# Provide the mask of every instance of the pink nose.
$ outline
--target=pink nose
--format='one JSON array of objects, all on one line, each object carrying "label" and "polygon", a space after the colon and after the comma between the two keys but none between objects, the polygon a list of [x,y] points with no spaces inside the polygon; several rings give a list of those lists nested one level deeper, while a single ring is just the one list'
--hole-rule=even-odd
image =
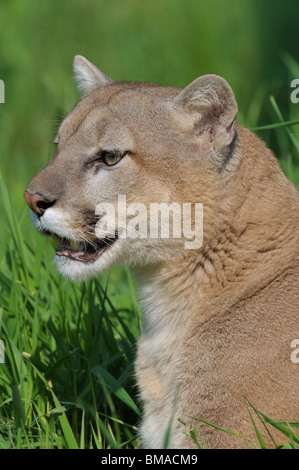
[{"label": "pink nose", "polygon": [[54,204],[50,202],[43,198],[40,194],[36,193],[35,194],[31,194],[27,191],[24,192],[24,197],[30,209],[38,215],[43,215],[43,214],[47,208]]}]

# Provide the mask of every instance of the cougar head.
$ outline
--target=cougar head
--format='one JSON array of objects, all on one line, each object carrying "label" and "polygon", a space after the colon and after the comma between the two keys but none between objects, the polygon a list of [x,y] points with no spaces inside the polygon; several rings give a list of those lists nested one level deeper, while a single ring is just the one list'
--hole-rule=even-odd
[{"label": "cougar head", "polygon": [[[55,260],[59,271],[70,280],[84,280],[115,264],[126,263],[133,265],[158,263],[186,254],[186,236],[175,236],[173,228],[183,228],[183,221],[177,217],[185,204],[203,204],[204,211],[215,211],[215,203],[219,174],[224,165],[229,166],[236,139],[235,118],[237,107],[232,90],[224,79],[215,75],[201,76],[184,89],[134,82],[116,83],[82,56],[76,56],[74,63],[75,74],[82,98],[61,124],[55,139],[57,149],[51,161],[29,183],[24,194],[35,227],[42,234],[52,236],[57,245]],[[191,210],[190,233],[195,238],[196,213]],[[160,236],[168,223],[169,236]],[[153,222],[153,211],[159,215]],[[207,234],[209,230],[209,223],[207,218]],[[161,216],[163,206],[165,210]]]}]

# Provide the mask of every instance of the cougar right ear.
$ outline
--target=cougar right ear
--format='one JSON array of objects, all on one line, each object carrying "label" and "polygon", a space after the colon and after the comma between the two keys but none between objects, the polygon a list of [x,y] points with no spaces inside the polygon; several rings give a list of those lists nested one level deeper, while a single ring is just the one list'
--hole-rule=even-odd
[{"label": "cougar right ear", "polygon": [[205,75],[198,78],[181,91],[175,98],[173,102],[174,108],[187,116],[192,130],[203,129],[211,129],[211,142],[216,150],[219,151],[233,141],[235,134],[235,119],[238,109],[234,94],[228,82],[222,77],[215,75]]},{"label": "cougar right ear", "polygon": [[238,109],[234,94],[230,86],[225,79],[219,76],[210,74],[212,75],[205,75],[198,78],[181,91],[175,99],[175,106],[193,114],[196,120],[207,120],[211,122],[217,121],[228,128],[235,118]]},{"label": "cougar right ear", "polygon": [[98,87],[113,83],[113,80],[111,79],[102,72],[94,65],[84,57],[80,55],[76,55],[74,59],[74,70],[75,76],[78,86],[79,91],[84,95],[89,93]]}]

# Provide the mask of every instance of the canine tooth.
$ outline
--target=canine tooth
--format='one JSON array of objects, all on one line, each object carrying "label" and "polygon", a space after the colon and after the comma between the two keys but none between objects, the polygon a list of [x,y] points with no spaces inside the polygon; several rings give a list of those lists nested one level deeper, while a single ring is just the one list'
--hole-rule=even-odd
[{"label": "canine tooth", "polygon": [[57,247],[60,247],[63,241],[63,239],[57,235],[56,234],[52,234],[52,238]]},{"label": "canine tooth", "polygon": [[69,243],[70,247],[72,251],[78,251],[79,245],[79,243],[73,240],[70,240]]}]

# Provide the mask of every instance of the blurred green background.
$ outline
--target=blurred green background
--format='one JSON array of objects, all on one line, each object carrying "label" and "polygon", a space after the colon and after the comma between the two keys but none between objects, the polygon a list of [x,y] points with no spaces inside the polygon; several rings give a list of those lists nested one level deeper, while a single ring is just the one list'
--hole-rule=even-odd
[{"label": "blurred green background", "polygon": [[142,320],[133,279],[129,271],[116,268],[85,284],[70,283],[60,278],[53,263],[54,248],[48,240],[39,236],[30,222],[29,211],[23,199],[23,192],[30,178],[48,162],[54,152],[51,142],[61,120],[72,108],[79,97],[73,76],[72,64],[74,55],[81,53],[115,80],[151,81],[161,84],[182,87],[204,73],[216,73],[226,78],[234,89],[239,107],[238,121],[258,133],[274,151],[288,177],[299,187],[299,125],[259,130],[254,128],[287,121],[299,121],[299,105],[291,102],[291,81],[299,76],[298,20],[299,0],[6,0],[0,0],[0,78],[5,84],[5,103],[0,104],[0,218],[0,339],[4,339],[7,364],[0,364],[0,448],[24,447],[45,448],[136,447],[136,425],[139,419],[138,399],[132,371],[138,337]]},{"label": "blurred green background", "polygon": [[[61,119],[74,105],[78,96],[73,78],[72,63],[75,54],[82,54],[98,65],[105,73],[117,80],[130,80],[151,81],[166,85],[184,86],[201,74],[216,73],[225,77],[234,89],[239,105],[239,121],[249,127],[278,121],[269,104],[269,95],[274,94],[285,120],[299,118],[299,106],[290,102],[290,80],[299,76],[299,68],[295,63],[299,59],[298,36],[299,2],[295,0],[124,0],[1,0],[0,7],[0,77],[5,83],[5,104],[0,105],[1,168],[7,179],[17,205],[23,204],[22,193],[28,179],[48,161],[54,150],[49,144]],[[279,151],[276,132],[260,133],[275,150]],[[277,155],[283,159],[286,155]]]}]

